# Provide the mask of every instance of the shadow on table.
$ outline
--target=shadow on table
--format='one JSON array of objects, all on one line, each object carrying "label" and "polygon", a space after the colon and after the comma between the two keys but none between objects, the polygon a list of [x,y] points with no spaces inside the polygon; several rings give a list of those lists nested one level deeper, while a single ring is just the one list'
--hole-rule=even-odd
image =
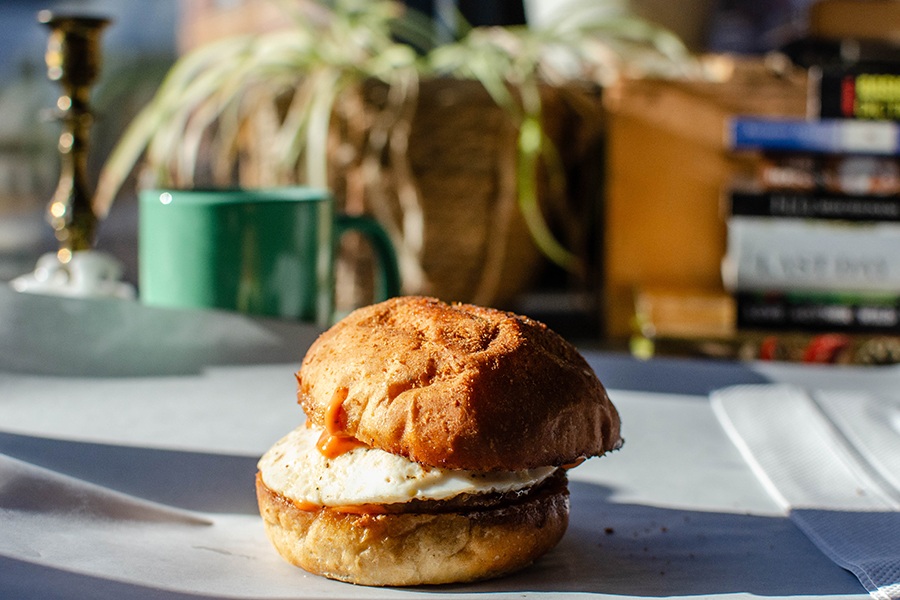
[{"label": "shadow on table", "polygon": [[293,321],[257,318],[226,311],[181,310],[147,307],[137,302],[114,299],[75,299],[17,293],[4,284],[0,286],[0,371],[58,376],[111,377],[181,375],[195,374],[212,365],[261,364],[279,362],[299,363],[308,348],[321,330],[313,325]]},{"label": "shadow on table", "polygon": [[745,593],[761,596],[830,595],[866,594],[856,577],[830,562],[788,518],[671,509],[652,506],[610,502],[606,489],[586,482],[570,482],[572,515],[570,527],[561,544],[530,570],[508,577],[503,584],[506,589],[539,592],[561,591],[657,597]]},{"label": "shadow on table", "polygon": [[607,389],[628,390],[668,394],[704,396],[715,390],[732,385],[770,383],[768,378],[754,370],[746,362],[719,361],[665,357],[649,360],[641,360],[627,354],[598,353],[588,352],[585,357]]},{"label": "shadow on table", "polygon": [[[134,497],[186,510],[216,513],[258,514],[254,485],[257,457],[252,457],[144,448],[50,439],[0,432],[0,459],[5,455],[44,469]],[[0,508],[4,508],[2,490],[0,488]]]},{"label": "shadow on table", "polygon": [[72,572],[0,556],[0,592],[7,594],[9,599],[24,600],[75,600],[79,599],[102,600],[195,600],[214,597],[156,589]]},{"label": "shadow on table", "polygon": [[[743,593],[761,596],[830,595],[864,594],[855,577],[832,563],[786,518],[681,510],[611,501],[611,488],[574,480],[571,484],[571,523],[563,542],[529,569],[502,579],[470,585],[415,589],[429,594],[472,596],[494,592],[583,593],[649,597],[670,597]],[[146,449],[32,438],[0,433],[0,451],[16,459],[25,480],[44,480],[43,496],[62,493],[50,509],[65,512],[64,499],[78,496],[79,504],[71,508],[83,515],[89,503],[133,502],[132,513],[148,500],[173,508],[171,519],[180,518],[178,511],[256,514],[253,486],[255,458]],[[90,590],[90,598],[154,598],[164,595],[157,590],[0,557],[0,592],[16,591],[20,581],[26,581],[30,593],[10,596],[26,598],[78,597],[76,590]],[[6,493],[0,493],[0,510],[30,510],[10,491],[8,475]],[[280,583],[295,576],[293,568],[286,565]],[[390,590],[379,590],[379,598],[404,594]],[[164,597],[189,598],[197,596],[166,593]],[[266,574],[259,574],[261,591],[265,589]],[[339,595],[344,584],[334,583],[334,594]],[[86,490],[74,495],[69,488],[81,486]],[[106,519],[117,517],[108,510],[99,516]],[[45,510],[41,500],[31,511]],[[113,489],[114,499],[104,491]],[[253,572],[242,575],[253,580]],[[60,587],[68,593],[55,593]]]}]

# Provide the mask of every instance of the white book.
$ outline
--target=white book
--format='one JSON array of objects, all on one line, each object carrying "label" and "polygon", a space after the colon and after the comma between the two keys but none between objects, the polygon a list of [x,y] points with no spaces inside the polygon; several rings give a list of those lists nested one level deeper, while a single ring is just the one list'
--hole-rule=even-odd
[{"label": "white book", "polygon": [[727,224],[727,249],[722,265],[723,284],[729,291],[810,291],[881,292],[900,293],[900,222],[857,223],[781,218],[731,216]]}]

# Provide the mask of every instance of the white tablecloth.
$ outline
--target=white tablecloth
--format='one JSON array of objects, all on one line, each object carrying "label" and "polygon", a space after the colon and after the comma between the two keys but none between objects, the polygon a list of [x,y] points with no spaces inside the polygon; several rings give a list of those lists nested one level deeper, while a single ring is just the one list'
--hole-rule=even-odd
[{"label": "white tablecloth", "polygon": [[856,579],[821,553],[770,498],[716,419],[703,386],[762,381],[762,374],[741,367],[689,361],[639,362],[623,357],[586,352],[622,415],[625,446],[620,452],[589,461],[571,472],[571,524],[562,542],[532,567],[508,578],[471,585],[409,590],[356,587],[309,575],[283,561],[266,540],[255,506],[253,478],[257,456],[304,417],[295,402],[293,372],[316,331],[301,325],[256,321],[238,315],[155,310],[124,301],[82,301],[18,296],[0,285],[0,598],[222,598],[421,597],[588,597],[593,598],[704,597],[725,598],[868,597]]}]

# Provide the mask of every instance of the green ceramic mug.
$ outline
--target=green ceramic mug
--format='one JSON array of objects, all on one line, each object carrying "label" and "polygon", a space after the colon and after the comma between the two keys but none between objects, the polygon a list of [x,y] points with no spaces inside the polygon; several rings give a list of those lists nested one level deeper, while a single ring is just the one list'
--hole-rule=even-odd
[{"label": "green ceramic mug", "polygon": [[323,190],[307,187],[256,189],[237,189],[143,190],[139,199],[139,292],[142,302],[153,306],[215,308],[328,324],[334,319],[334,259],[336,243],[344,232],[355,230],[368,237],[379,263],[374,302],[399,295],[399,278],[396,255],[388,237],[378,223],[369,218],[334,214],[332,195]]}]

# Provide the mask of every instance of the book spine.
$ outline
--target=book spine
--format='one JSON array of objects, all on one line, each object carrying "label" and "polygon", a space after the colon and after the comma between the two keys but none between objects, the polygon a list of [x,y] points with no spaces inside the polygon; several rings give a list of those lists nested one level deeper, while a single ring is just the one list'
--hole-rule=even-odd
[{"label": "book spine", "polygon": [[819,294],[763,293],[739,292],[735,296],[737,327],[748,329],[823,331],[850,333],[869,333],[900,334],[900,295],[871,295],[843,294],[823,295]]},{"label": "book spine", "polygon": [[726,144],[733,150],[799,151],[821,153],[846,153],[884,155],[900,155],[900,124],[892,121],[859,120],[855,119],[829,119],[813,120],[755,117],[736,117],[729,120]]},{"label": "book spine", "polygon": [[814,77],[813,92],[817,97],[820,118],[842,118],[887,120],[900,121],[900,75],[895,64],[892,71],[888,65],[857,66],[852,68],[823,68]]},{"label": "book spine", "polygon": [[836,194],[877,197],[900,196],[900,156],[887,156],[848,154],[817,154],[805,152],[781,152],[767,151],[762,153],[756,169],[756,180],[752,186],[742,185],[738,189],[750,191],[771,190]]},{"label": "book spine", "polygon": [[784,191],[750,191],[732,190],[728,195],[728,213],[735,216],[750,216],[859,221],[900,222],[900,196],[877,196]]},{"label": "book spine", "polygon": [[887,292],[894,293],[900,291],[900,223],[852,223],[799,219],[734,216],[728,219],[726,252],[722,262],[723,283],[728,291],[758,291],[781,290],[806,291]]}]

